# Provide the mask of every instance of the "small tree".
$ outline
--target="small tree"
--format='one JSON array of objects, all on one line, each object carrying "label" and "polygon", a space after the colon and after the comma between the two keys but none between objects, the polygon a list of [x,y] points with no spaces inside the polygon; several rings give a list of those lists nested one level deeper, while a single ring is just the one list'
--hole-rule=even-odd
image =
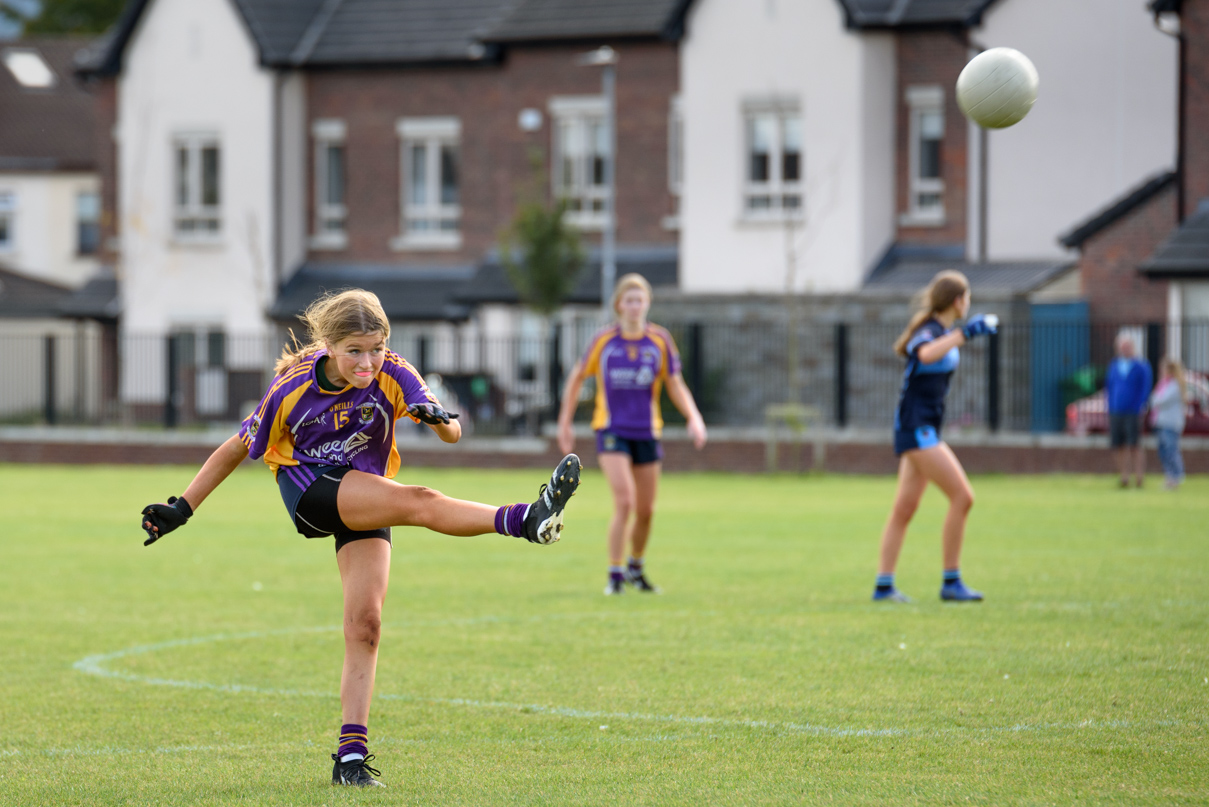
[{"label": "small tree", "polygon": [[534,158],[535,168],[533,186],[526,201],[523,197],[510,228],[501,239],[501,262],[508,278],[523,303],[545,319],[550,344],[549,383],[553,405],[557,408],[560,382],[557,361],[557,328],[554,317],[574,287],[584,263],[584,255],[578,231],[565,222],[566,200],[550,203],[540,197],[536,189],[542,186],[539,162]]},{"label": "small tree", "polygon": [[522,204],[501,247],[501,260],[508,278],[523,302],[542,316],[549,317],[557,312],[574,287],[583,264],[584,257],[578,232],[565,223],[566,201],[561,200],[552,205],[531,201]]}]

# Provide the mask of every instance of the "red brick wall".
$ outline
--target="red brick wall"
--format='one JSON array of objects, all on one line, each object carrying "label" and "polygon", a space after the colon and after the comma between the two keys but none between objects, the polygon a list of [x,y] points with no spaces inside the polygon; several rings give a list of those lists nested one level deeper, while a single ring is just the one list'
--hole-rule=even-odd
[{"label": "red brick wall", "polygon": [[1209,197],[1209,0],[1184,0],[1181,13],[1181,24],[1186,40],[1187,73],[1184,87],[1186,108],[1185,169],[1185,214],[1190,215],[1200,201]]},{"label": "red brick wall", "polygon": [[[0,441],[0,462],[79,464],[181,464],[199,466],[212,454],[213,446],[17,441]],[[1106,437],[1100,445],[1079,447],[1014,446],[1010,445],[953,446],[968,473],[1114,473]],[[703,451],[697,451],[685,440],[664,441],[666,471],[703,471],[758,474],[766,471],[765,444],[757,441],[712,440]],[[522,468],[537,471],[551,469],[561,456],[551,441],[544,453],[456,450],[440,446],[422,450],[409,446],[403,450],[404,467]],[[898,464],[889,443],[832,443],[825,447],[822,469],[832,473],[895,474]],[[814,469],[813,446],[782,443],[778,451],[778,469],[783,472],[805,472]],[[1181,448],[1188,474],[1209,473],[1209,449],[1186,442]],[[581,438],[574,447],[589,468],[597,468],[594,440]],[[1157,473],[1162,470],[1154,449],[1146,449],[1148,472]],[[264,468],[262,461],[245,460],[244,466]],[[406,469],[396,480],[406,484]]]},{"label": "red brick wall", "polygon": [[[340,253],[313,253],[312,258],[394,263],[459,264],[476,261],[494,245],[514,214],[518,195],[532,180],[530,153],[540,153],[548,173],[552,134],[548,103],[554,95],[599,95],[601,70],[576,66],[575,59],[586,47],[512,48],[501,65],[312,72],[308,77],[308,118],[338,118],[346,121],[348,248]],[[616,46],[620,56],[617,71],[618,150],[617,173],[618,242],[625,243],[675,243],[677,234],[662,229],[661,218],[675,211],[667,182],[667,128],[670,100],[679,87],[678,49],[671,43],[630,43]],[[453,116],[461,119],[460,178],[462,248],[457,251],[393,252],[389,241],[400,234],[400,149],[395,124],[402,116]],[[521,132],[516,119],[523,108],[542,110],[543,128],[533,133]],[[549,178],[540,187],[548,192]],[[313,180],[307,183],[313,198]]]},{"label": "red brick wall", "polygon": [[905,99],[905,89],[912,85],[937,85],[943,88],[945,99],[945,133],[942,145],[942,175],[944,182],[945,224],[938,227],[899,227],[897,241],[909,244],[962,244],[966,243],[967,211],[967,123],[956,102],[954,89],[958,75],[968,60],[967,45],[948,32],[927,31],[923,32],[899,32],[897,40],[896,154],[896,209],[900,214],[909,211],[910,171],[909,139],[910,135],[909,108]]},{"label": "red brick wall", "polygon": [[1151,281],[1137,271],[1137,266],[1150,256],[1175,225],[1175,187],[1169,187],[1083,243],[1079,262],[1083,294],[1088,301],[1091,317],[1095,320],[1119,322],[1144,322],[1165,321],[1167,314],[1167,285],[1165,281]]}]

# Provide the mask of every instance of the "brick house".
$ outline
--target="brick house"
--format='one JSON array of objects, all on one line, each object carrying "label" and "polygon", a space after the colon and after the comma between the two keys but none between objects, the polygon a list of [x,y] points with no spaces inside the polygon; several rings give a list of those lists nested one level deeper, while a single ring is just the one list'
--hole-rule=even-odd
[{"label": "brick house", "polygon": [[1123,323],[1150,324],[1158,338],[1146,340],[1152,362],[1165,352],[1183,357],[1188,365],[1203,370],[1209,367],[1209,145],[1204,136],[1209,123],[1209,2],[1204,0],[1154,0],[1148,6],[1155,16],[1156,27],[1169,33],[1182,52],[1176,82],[1180,96],[1177,115],[1178,144],[1174,169],[1157,173],[1063,236],[1063,244],[1080,250],[1078,266],[1083,292],[1094,318]]},{"label": "brick house", "polygon": [[[123,310],[141,312],[122,321],[123,351],[139,358],[122,378],[122,399],[152,405],[164,395],[165,335],[185,340],[199,369],[197,412],[229,416],[251,389],[241,378],[266,361],[251,345],[273,335],[323,289],[359,284],[378,292],[395,324],[398,348],[425,355],[428,343],[475,345],[485,338],[522,336],[541,324],[525,313],[504,277],[494,250],[523,193],[566,197],[590,258],[563,320],[595,319],[599,299],[599,239],[605,224],[602,166],[608,158],[600,69],[576,64],[583,52],[609,44],[617,55],[617,271],[639,270],[660,286],[676,282],[675,186],[669,179],[669,140],[679,79],[677,50],[685,4],[679,0],[596,2],[590,15],[572,0],[450,0],[444,4],[246,0],[204,4],[178,0],[130,0],[118,25],[80,60],[80,73],[92,83],[104,131],[116,137],[101,147],[107,254],[116,268]],[[534,397],[546,394],[542,356],[529,356],[498,371],[504,383],[528,376]],[[475,366],[488,360],[448,348]]]},{"label": "brick house", "polygon": [[[1150,14],[1126,0],[1111,0],[1114,14],[1091,15],[1079,0],[847,0],[788,3],[697,1],[690,9],[681,50],[686,136],[681,288],[696,293],[907,293],[937,269],[957,265],[971,276],[976,291],[1049,297],[1078,295],[1078,282],[1070,277],[1075,255],[1057,239],[1091,211],[1170,166],[1169,151],[1174,144],[1176,47],[1154,27]],[[979,48],[1013,46],[1031,57],[1041,74],[1041,96],[1027,120],[1008,130],[984,133],[961,116],[952,91],[961,69]],[[768,209],[768,198],[784,197],[780,209]],[[793,168],[767,171],[785,159]]]}]

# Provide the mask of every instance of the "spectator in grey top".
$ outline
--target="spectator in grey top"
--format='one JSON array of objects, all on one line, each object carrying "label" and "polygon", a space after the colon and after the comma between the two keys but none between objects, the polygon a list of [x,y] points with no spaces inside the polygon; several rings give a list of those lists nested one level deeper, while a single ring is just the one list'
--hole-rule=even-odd
[{"label": "spectator in grey top", "polygon": [[1133,337],[1123,330],[1115,340],[1116,355],[1110,364],[1106,378],[1106,392],[1110,431],[1110,444],[1114,452],[1122,488],[1128,487],[1130,471],[1134,472],[1136,487],[1142,487],[1144,475],[1144,454],[1139,444],[1142,412],[1146,407],[1153,380],[1152,372],[1148,362],[1137,357],[1137,347]]},{"label": "spectator in grey top", "polygon": [[1150,398],[1151,422],[1158,439],[1158,451],[1165,477],[1165,487],[1169,490],[1175,490],[1184,479],[1184,469],[1179,447],[1179,439],[1185,427],[1185,412],[1188,396],[1183,366],[1179,360],[1170,356],[1164,358],[1160,365],[1160,378]]}]

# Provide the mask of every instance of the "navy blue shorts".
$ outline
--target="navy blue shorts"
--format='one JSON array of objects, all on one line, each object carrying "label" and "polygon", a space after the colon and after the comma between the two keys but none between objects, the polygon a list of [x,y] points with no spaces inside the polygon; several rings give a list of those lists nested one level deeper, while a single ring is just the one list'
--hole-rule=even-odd
[{"label": "navy blue shorts", "polygon": [[631,458],[634,465],[648,464],[661,461],[663,457],[663,451],[659,440],[652,439],[638,440],[621,437],[607,430],[601,430],[596,432],[597,453],[615,452],[628,454]]},{"label": "navy blue shorts", "polygon": [[912,430],[896,430],[894,434],[894,449],[897,457],[910,450],[931,448],[939,445],[941,441],[939,428],[931,425],[925,425]]},{"label": "navy blue shorts", "polygon": [[339,515],[337,503],[339,485],[345,474],[352,469],[346,466],[283,465],[278,468],[277,480],[283,501],[298,532],[308,538],[335,536],[337,553],[346,543],[367,538],[381,538],[391,543],[391,531],[389,527],[366,531],[349,530]]}]

